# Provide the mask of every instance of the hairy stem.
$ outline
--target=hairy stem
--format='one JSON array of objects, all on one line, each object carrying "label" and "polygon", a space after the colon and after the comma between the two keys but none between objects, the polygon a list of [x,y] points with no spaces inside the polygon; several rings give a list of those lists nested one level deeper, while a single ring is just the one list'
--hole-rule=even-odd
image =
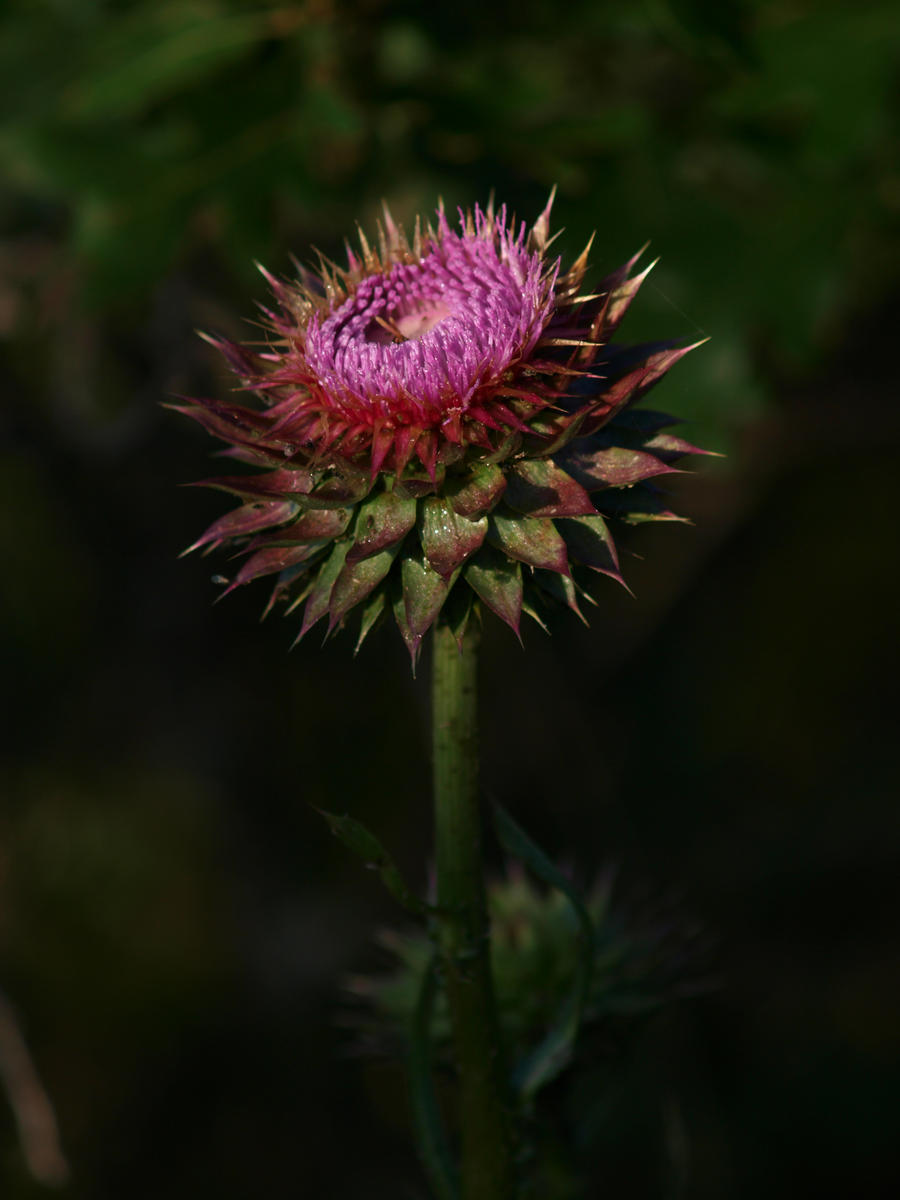
[{"label": "hairy stem", "polygon": [[477,681],[478,634],[474,629],[466,633],[461,651],[451,630],[439,626],[434,633],[433,689],[433,735],[436,865],[439,939],[443,979],[449,1002],[459,1083],[459,1112],[462,1200],[514,1200],[516,1193],[513,1142],[499,1027],[491,975],[488,921],[483,874],[478,788]]}]

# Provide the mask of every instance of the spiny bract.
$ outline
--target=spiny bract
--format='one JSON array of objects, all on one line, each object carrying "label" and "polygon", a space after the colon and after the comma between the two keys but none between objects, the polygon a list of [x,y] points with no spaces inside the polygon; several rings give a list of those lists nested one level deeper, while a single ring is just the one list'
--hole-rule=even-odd
[{"label": "spiny bract", "polygon": [[674,470],[672,463],[698,449],[663,430],[678,422],[665,414],[631,408],[690,348],[663,342],[622,349],[609,341],[650,269],[632,274],[637,256],[582,295],[589,246],[567,270],[547,255],[551,198],[531,230],[491,206],[461,214],[457,230],[439,208],[434,226],[417,223],[411,244],[386,209],[376,251],[360,231],[361,253],[347,249],[346,269],[321,258],[318,274],[302,269],[293,283],[267,277],[279,307],[264,311],[269,338],[261,350],[213,338],[256,406],[196,398],[180,408],[229,445],[225,455],[264,470],[204,481],[241,497],[241,507],[214,522],[189,550],[230,545],[246,556],[227,590],[262,576],[277,576],[269,605],[304,606],[299,638],[326,617],[330,634],[363,604],[358,646],[384,612],[390,608],[414,662],[424,634],[440,616],[460,637],[476,597],[518,632],[522,611],[536,617],[544,601],[561,601],[576,612],[592,571],[622,581],[607,516],[631,522],[675,519],[649,481]]}]

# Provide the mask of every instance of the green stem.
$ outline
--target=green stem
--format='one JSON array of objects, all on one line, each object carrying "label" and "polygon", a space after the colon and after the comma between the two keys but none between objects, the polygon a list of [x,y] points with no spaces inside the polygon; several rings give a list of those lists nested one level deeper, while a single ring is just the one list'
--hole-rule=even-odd
[{"label": "green stem", "polygon": [[459,1112],[462,1200],[514,1200],[516,1189],[513,1143],[505,1073],[489,955],[489,931],[481,851],[481,829],[478,789],[477,702],[477,631],[467,631],[461,651],[451,630],[438,626],[434,636],[433,687],[433,735],[436,862],[439,942],[444,983],[449,1003],[459,1081]]}]

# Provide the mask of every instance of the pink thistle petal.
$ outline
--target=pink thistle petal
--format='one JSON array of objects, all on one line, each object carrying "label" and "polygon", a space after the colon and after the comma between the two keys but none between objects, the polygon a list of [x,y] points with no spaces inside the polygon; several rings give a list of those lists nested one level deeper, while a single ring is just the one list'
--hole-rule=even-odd
[{"label": "pink thistle petal", "polygon": [[438,445],[437,437],[433,430],[427,430],[420,435],[416,445],[416,450],[432,481],[436,482],[436,472]]},{"label": "pink thistle petal", "polygon": [[376,478],[393,446],[394,436],[392,429],[384,421],[374,427],[372,435],[372,446],[370,470],[370,482],[374,484]]},{"label": "pink thistle petal", "polygon": [[397,475],[401,475],[408,464],[414,452],[416,443],[421,434],[422,430],[413,425],[401,427],[394,437],[394,469]]}]

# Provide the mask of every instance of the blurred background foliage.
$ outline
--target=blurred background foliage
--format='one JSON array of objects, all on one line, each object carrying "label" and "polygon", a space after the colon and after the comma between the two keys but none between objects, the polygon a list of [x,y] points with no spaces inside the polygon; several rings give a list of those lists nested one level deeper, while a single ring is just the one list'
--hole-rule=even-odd
[{"label": "blurred background foliage", "polygon": [[[887,1195],[896,1147],[889,1102],[898,1085],[897,971],[889,915],[898,867],[897,781],[890,685],[897,671],[897,579],[891,525],[898,425],[894,363],[900,267],[900,13],[890,1],[787,0],[417,4],[362,0],[6,0],[0,32],[0,553],[0,642],[7,682],[0,789],[0,975],[57,1110],[76,1200],[167,1195],[420,1196],[422,1185],[407,1155],[404,1083],[394,1067],[348,1061],[332,1016],[342,974],[379,962],[372,929],[394,917],[389,904],[329,840],[305,802],[345,807],[377,828],[414,876],[427,848],[427,695],[389,634],[354,662],[345,643],[284,654],[294,631],[256,621],[262,597],[238,595],[210,612],[209,565],[174,560],[222,502],[175,486],[207,472],[205,441],[158,406],[172,392],[221,392],[230,384],[194,327],[243,337],[264,290],[252,260],[283,274],[314,245],[335,257],[357,221],[370,229],[384,197],[407,225],[442,194],[449,207],[497,196],[530,220],[555,182],[566,257],[597,231],[593,262],[611,269],[647,240],[661,260],[628,320],[627,336],[712,338],[674,372],[659,403],[692,419],[691,437],[730,455],[676,486],[698,528],[645,530],[631,538],[630,597],[612,594],[587,631],[560,621],[551,642],[531,630],[525,655],[489,625],[485,653],[484,752],[487,783],[584,880],[612,858],[638,879],[681,888],[721,942],[722,989],[657,1023],[631,1052],[603,1054],[577,1113],[586,1196]],[[17,1200],[43,1193],[25,1169],[10,1109],[0,1111],[0,1192]],[[593,1117],[615,1081],[617,1117]]]}]

